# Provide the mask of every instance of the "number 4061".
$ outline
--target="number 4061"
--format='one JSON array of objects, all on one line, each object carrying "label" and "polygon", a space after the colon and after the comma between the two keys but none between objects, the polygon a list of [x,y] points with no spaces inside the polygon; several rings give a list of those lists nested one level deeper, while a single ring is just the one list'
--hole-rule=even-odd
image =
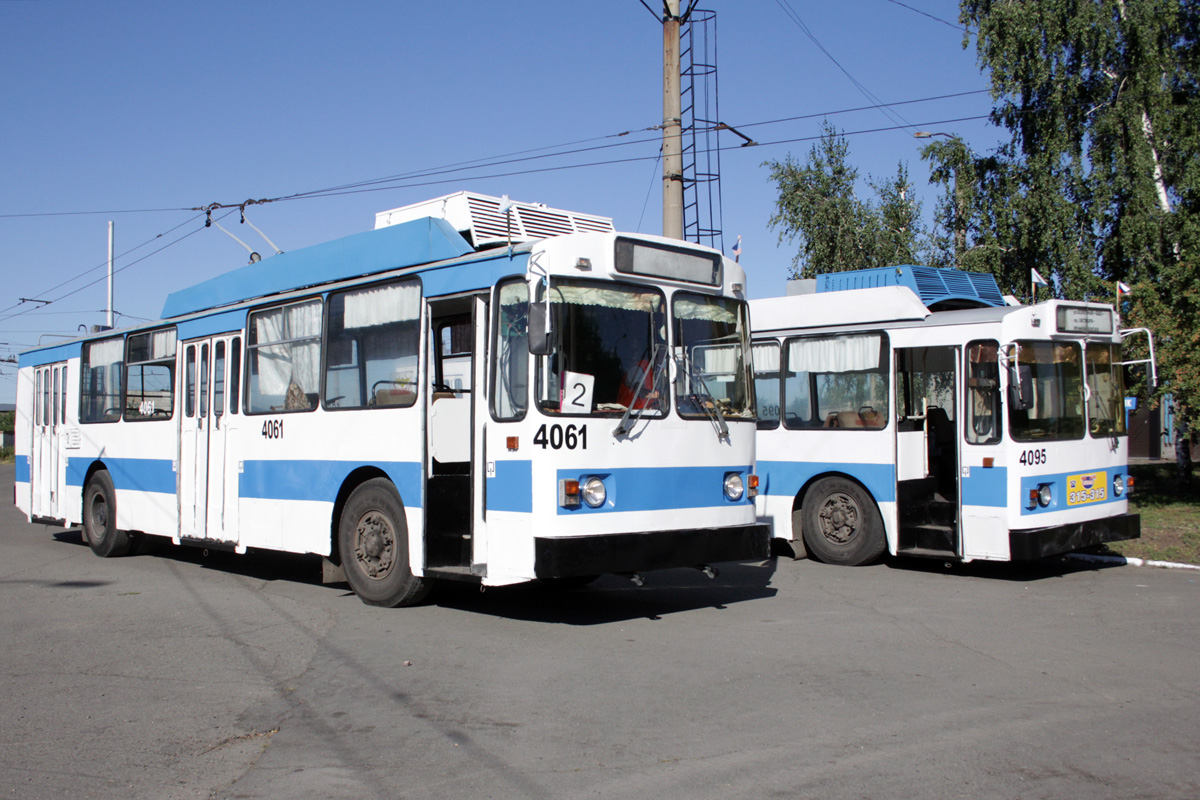
[{"label": "number 4061", "polygon": [[548,447],[557,450],[565,448],[569,450],[582,449],[587,449],[587,429],[585,425],[578,425],[570,424],[565,426],[557,424],[547,426],[543,423],[534,436],[533,443],[540,446],[544,449]]}]

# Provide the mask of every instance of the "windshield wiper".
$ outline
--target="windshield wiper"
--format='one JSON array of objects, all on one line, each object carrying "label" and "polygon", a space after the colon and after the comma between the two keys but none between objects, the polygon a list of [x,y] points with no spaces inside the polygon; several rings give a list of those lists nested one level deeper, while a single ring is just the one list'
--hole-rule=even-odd
[{"label": "windshield wiper", "polygon": [[644,392],[647,374],[652,373],[650,395],[660,392],[659,386],[666,360],[658,358],[660,347],[656,342],[650,355],[650,363],[644,368],[639,370],[634,395],[619,422],[612,432],[615,438],[629,433],[635,422],[647,411],[646,406],[637,409],[636,416],[634,412],[636,407]]},{"label": "windshield wiper", "polygon": [[[691,396],[713,423],[719,440],[729,438],[729,431],[717,401],[708,388],[706,383],[696,370],[693,362],[685,356],[684,358],[687,365],[688,374],[691,378],[693,389]],[[702,398],[695,390],[697,386],[703,393]]]}]

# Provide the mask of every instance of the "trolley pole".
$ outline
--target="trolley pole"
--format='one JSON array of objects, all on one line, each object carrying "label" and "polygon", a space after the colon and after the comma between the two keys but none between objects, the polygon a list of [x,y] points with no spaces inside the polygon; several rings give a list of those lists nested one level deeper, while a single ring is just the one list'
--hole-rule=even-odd
[{"label": "trolley pole", "polygon": [[113,328],[114,324],[114,300],[113,296],[114,290],[113,284],[114,240],[114,221],[108,221],[108,251],[107,294],[107,305],[106,324],[109,329]]},{"label": "trolley pole", "polygon": [[664,0],[663,39],[663,139],[662,147],[663,165],[663,236],[682,240],[684,236],[683,209],[681,106],[680,81],[680,0]]}]

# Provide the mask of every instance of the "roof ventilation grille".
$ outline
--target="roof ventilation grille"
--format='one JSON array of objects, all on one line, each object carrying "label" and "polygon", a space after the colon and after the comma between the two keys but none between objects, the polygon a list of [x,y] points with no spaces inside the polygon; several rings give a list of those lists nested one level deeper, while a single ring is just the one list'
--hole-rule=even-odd
[{"label": "roof ventilation grille", "polygon": [[375,225],[377,229],[424,217],[434,217],[446,220],[468,239],[476,249],[505,244],[532,241],[553,236],[581,232],[606,232],[615,230],[611,218],[554,209],[538,204],[509,201],[507,214],[501,211],[504,199],[470,192],[462,191],[447,196],[377,213]]}]

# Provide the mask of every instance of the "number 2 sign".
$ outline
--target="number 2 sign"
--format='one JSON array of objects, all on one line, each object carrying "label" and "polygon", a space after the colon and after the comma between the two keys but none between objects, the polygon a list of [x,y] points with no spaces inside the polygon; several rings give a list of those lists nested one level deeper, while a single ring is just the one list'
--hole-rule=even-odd
[{"label": "number 2 sign", "polygon": [[564,371],[563,375],[561,409],[562,413],[579,413],[586,414],[592,412],[592,399],[594,383],[594,376],[585,374]]}]

